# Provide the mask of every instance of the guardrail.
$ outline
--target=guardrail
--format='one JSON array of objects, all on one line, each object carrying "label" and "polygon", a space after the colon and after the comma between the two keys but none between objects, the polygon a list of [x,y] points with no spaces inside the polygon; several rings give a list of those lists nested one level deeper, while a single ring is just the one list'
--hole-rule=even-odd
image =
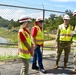
[{"label": "guardrail", "polygon": [[[14,44],[6,43],[0,43],[0,46],[6,46],[4,45],[9,46],[18,46],[18,44],[12,43]],[[44,48],[57,48],[54,46],[44,46]]]},{"label": "guardrail", "polygon": [[13,43],[15,44],[5,43],[0,43],[1,48],[3,46],[18,46],[18,44]]},{"label": "guardrail", "polygon": [[[11,44],[9,43],[0,43],[0,46],[18,46],[18,44],[16,43]],[[56,46],[45,46],[42,48],[56,48]],[[73,49],[74,46],[70,46],[73,47],[70,49]]]}]

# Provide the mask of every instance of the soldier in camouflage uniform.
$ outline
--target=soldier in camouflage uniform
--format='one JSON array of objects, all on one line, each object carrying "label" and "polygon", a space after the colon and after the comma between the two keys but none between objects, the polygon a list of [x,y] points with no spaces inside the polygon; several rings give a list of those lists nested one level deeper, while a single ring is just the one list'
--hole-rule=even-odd
[{"label": "soldier in camouflage uniform", "polygon": [[[74,61],[74,70],[70,72],[73,74],[76,74],[76,25],[75,25],[75,28],[73,32],[72,31],[73,36],[72,41],[73,41],[74,51],[74,57],[73,55]],[[73,14],[75,18],[76,19],[76,9]],[[76,23],[76,22],[75,20],[75,24],[76,24]]]},{"label": "soldier in camouflage uniform", "polygon": [[71,41],[72,37],[71,33],[73,29],[73,28],[69,23],[70,18],[69,15],[66,14],[66,16],[65,14],[63,18],[64,22],[64,23],[58,26],[60,27],[58,29],[56,41],[58,46],[56,47],[58,47],[57,54],[56,65],[55,63],[54,69],[57,69],[58,67],[58,63],[60,59],[61,54],[64,48],[64,64],[63,68],[66,68],[67,66],[68,58],[70,51],[71,45]]}]

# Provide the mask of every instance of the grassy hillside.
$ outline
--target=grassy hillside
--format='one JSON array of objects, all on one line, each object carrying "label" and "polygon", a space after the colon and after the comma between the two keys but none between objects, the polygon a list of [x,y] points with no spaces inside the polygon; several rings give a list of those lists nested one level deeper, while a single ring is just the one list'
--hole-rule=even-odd
[{"label": "grassy hillside", "polygon": [[19,28],[13,29],[15,28],[10,29],[10,30],[2,28],[0,28],[0,37],[2,37],[8,40],[10,44],[11,43],[17,43],[17,39],[18,31]]},{"label": "grassy hillside", "polygon": [[[0,29],[0,37],[2,37],[8,40],[10,44],[11,43],[18,43],[18,33],[19,27],[15,28],[14,28],[7,30],[9,29],[1,28]],[[50,41],[55,39],[55,35],[46,33],[44,35],[44,40],[48,40],[45,42],[49,41],[50,42],[45,44],[47,44],[51,43],[50,44],[52,43]]]}]

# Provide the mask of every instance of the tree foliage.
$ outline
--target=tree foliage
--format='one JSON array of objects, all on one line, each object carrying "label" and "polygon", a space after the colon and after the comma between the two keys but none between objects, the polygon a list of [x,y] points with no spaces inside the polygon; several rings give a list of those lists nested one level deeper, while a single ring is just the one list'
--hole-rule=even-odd
[{"label": "tree foliage", "polygon": [[[53,30],[57,29],[59,25],[63,23],[63,20],[62,15],[51,14],[50,13],[49,18],[46,18],[44,24],[43,28],[44,26],[44,30],[50,31]],[[0,18],[0,27],[6,27],[10,29],[13,27],[15,28],[16,27],[20,26],[19,22],[18,21],[14,21],[12,18],[10,21],[5,19],[1,17]],[[71,19],[70,20],[70,24],[74,26],[75,26],[76,23],[74,22],[76,22],[72,12],[70,11],[72,10],[66,10],[65,13],[69,15]],[[30,27],[32,27],[34,24],[35,19],[33,17],[32,20]]]}]

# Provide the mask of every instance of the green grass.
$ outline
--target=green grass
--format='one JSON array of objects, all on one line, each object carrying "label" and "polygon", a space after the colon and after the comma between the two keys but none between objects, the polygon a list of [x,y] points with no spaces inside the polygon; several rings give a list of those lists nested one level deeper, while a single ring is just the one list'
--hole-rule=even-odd
[{"label": "green grass", "polygon": [[56,48],[43,48],[43,50],[56,50]]},{"label": "green grass", "polygon": [[[2,37],[8,40],[9,43],[18,43],[18,33],[19,27],[10,29],[0,28],[0,37]],[[44,39],[47,40],[52,40],[53,38],[49,36],[49,34],[48,33],[44,35]],[[18,32],[15,32],[16,31]]]},{"label": "green grass", "polygon": [[48,35],[44,35],[44,40],[53,40],[51,39],[53,38]]},{"label": "green grass", "polygon": [[[0,29],[0,37],[2,37],[8,40],[9,43],[17,43],[18,41],[18,32],[14,32],[15,29],[10,29],[11,30],[5,29]],[[16,29],[17,31],[18,29],[19,28]]]},{"label": "green grass", "polygon": [[0,55],[0,60],[2,61],[6,61],[19,58],[18,55],[13,56],[11,55],[4,56]]}]

